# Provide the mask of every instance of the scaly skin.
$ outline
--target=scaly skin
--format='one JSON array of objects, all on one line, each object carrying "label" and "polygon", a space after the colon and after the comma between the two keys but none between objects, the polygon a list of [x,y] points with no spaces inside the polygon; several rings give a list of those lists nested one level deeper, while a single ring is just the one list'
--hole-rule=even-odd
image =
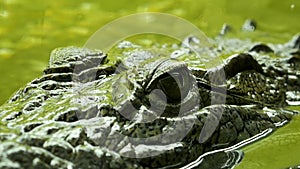
[{"label": "scaly skin", "polygon": [[[300,62],[293,56],[284,63],[274,59],[266,60],[259,57],[277,49],[287,51],[294,49],[297,45],[292,46],[286,45],[286,49],[275,48],[271,50],[263,46],[256,46],[252,43],[245,43],[241,41],[239,45],[243,50],[250,46],[250,53],[244,52],[230,58],[223,65],[205,70],[193,67],[189,67],[192,60],[182,62],[166,57],[158,57],[143,49],[134,49],[121,61],[112,62],[100,51],[73,47],[59,48],[52,52],[49,65],[45,70],[43,76],[32,81],[14,95],[7,103],[0,107],[1,128],[0,137],[0,168],[155,168],[159,167],[172,168],[177,168],[188,164],[204,153],[213,150],[229,147],[269,129],[273,129],[290,120],[293,112],[282,109],[286,102],[286,93],[300,91],[295,85],[300,83],[289,76],[299,76],[296,71]],[[215,53],[229,53],[236,50],[230,47],[226,48],[226,44],[230,44],[230,40],[216,39],[215,44],[225,45],[225,50]],[[216,124],[215,128],[210,132],[209,128],[211,123]],[[219,81],[220,77],[226,77],[225,83]],[[130,61],[136,61],[136,66],[129,65]],[[296,96],[288,98],[292,101],[298,100]],[[275,66],[270,66],[272,63],[279,63]],[[177,49],[185,51],[185,47]],[[205,127],[208,132],[202,132]]]}]

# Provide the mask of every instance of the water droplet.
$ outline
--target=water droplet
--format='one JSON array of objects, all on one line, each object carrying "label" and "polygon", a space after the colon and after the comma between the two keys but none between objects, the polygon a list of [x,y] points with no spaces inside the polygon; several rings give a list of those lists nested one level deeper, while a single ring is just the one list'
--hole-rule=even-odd
[{"label": "water droplet", "polygon": [[294,10],[295,6],[295,4],[291,4],[290,8],[293,10]]}]

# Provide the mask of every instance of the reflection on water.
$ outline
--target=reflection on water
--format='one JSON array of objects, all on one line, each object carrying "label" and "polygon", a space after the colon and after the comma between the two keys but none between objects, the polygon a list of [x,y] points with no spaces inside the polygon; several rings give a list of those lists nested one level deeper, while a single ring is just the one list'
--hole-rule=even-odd
[{"label": "reflection on water", "polygon": [[[290,39],[295,33],[299,32],[300,28],[299,20],[300,16],[300,1],[296,0],[275,1],[269,0],[254,0],[250,1],[230,0],[202,0],[198,1],[190,0],[155,0],[151,1],[141,0],[123,0],[115,1],[93,0],[88,2],[81,0],[75,2],[71,0],[50,1],[30,0],[32,1],[10,0],[1,0],[0,5],[0,70],[1,74],[0,87],[0,104],[7,100],[12,93],[25,84],[41,74],[42,70],[46,67],[49,57],[50,51],[54,48],[61,46],[82,46],[91,35],[102,26],[110,21],[119,17],[138,12],[167,12],[184,18],[190,21],[196,25],[209,36],[217,35],[224,22],[233,26],[235,35],[239,37],[251,37],[252,39],[270,42],[284,42]],[[267,138],[243,149],[245,153],[245,158],[237,168],[279,168],[299,162],[300,151],[300,117],[296,117],[291,123],[277,131]],[[258,24],[258,31],[251,33],[240,33],[239,30],[244,20],[249,18],[256,20]]]},{"label": "reflection on water", "polygon": [[[254,144],[252,144],[242,149],[245,154],[245,156],[242,162],[234,169],[251,169],[256,168],[271,169],[275,169],[286,168],[284,167],[299,165],[300,163],[300,158],[299,160],[300,152],[300,116],[298,115],[288,124],[279,129],[266,138]],[[296,109],[300,110],[299,106],[297,107],[292,107],[292,109]]]},{"label": "reflection on water", "polygon": [[210,168],[219,169],[231,169],[241,162],[244,156],[244,155],[243,151],[236,149],[239,149],[243,147],[267,136],[272,132],[272,129],[267,129],[261,133],[256,135],[241,142],[237,144],[227,148],[216,150],[209,152],[206,153],[200,156],[198,159],[184,167],[180,168],[183,169],[198,169],[196,168],[203,169],[212,169]]},{"label": "reflection on water", "polygon": [[243,152],[239,150],[231,150],[229,151],[219,151],[212,153],[208,154],[204,156],[198,161],[197,166],[196,164],[194,165],[189,164],[189,165],[182,168],[181,169],[224,169],[231,169],[241,161],[243,157]]}]

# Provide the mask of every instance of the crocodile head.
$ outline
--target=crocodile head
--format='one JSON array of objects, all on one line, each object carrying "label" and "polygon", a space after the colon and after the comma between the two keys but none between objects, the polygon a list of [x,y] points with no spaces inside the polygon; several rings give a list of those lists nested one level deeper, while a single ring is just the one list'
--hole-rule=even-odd
[{"label": "crocodile head", "polygon": [[[9,102],[0,107],[1,126],[0,165],[9,164],[26,168],[37,166],[64,168],[72,167],[77,168],[155,168],[159,167],[172,168],[181,167],[191,162],[207,152],[231,147],[269,129],[274,129],[291,119],[291,112],[274,105],[285,99],[285,91],[277,90],[283,86],[267,76],[273,76],[284,71],[270,72],[271,68],[266,68],[249,54],[241,54],[231,58],[223,65],[208,70],[196,69],[188,66],[189,62],[178,61],[169,57],[156,57],[143,49],[133,53],[137,58],[128,57],[120,62],[110,61],[102,51],[71,47],[57,49],[52,52],[49,65],[44,72],[43,76],[32,81],[14,95]],[[207,159],[222,158],[224,163],[218,162],[218,166],[227,165],[227,159],[236,151],[223,151],[217,155]],[[226,74],[227,84],[217,83],[218,77],[222,77],[222,72]],[[276,92],[268,92],[268,98],[264,97],[260,92],[272,89]],[[238,158],[232,159],[234,165],[240,158],[240,153]],[[284,84],[289,83],[288,79],[283,79]],[[242,68],[236,68],[237,62]]]}]

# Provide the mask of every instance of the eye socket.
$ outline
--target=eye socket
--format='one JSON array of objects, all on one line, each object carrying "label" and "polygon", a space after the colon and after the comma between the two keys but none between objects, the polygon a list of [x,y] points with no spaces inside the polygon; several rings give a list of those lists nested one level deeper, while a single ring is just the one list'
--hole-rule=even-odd
[{"label": "eye socket", "polygon": [[152,90],[156,88],[162,90],[167,97],[168,104],[169,103],[180,103],[182,99],[186,97],[188,95],[190,88],[191,90],[192,83],[191,78],[189,72],[187,68],[180,68],[171,71],[160,76],[154,81],[154,85],[152,89]]}]

